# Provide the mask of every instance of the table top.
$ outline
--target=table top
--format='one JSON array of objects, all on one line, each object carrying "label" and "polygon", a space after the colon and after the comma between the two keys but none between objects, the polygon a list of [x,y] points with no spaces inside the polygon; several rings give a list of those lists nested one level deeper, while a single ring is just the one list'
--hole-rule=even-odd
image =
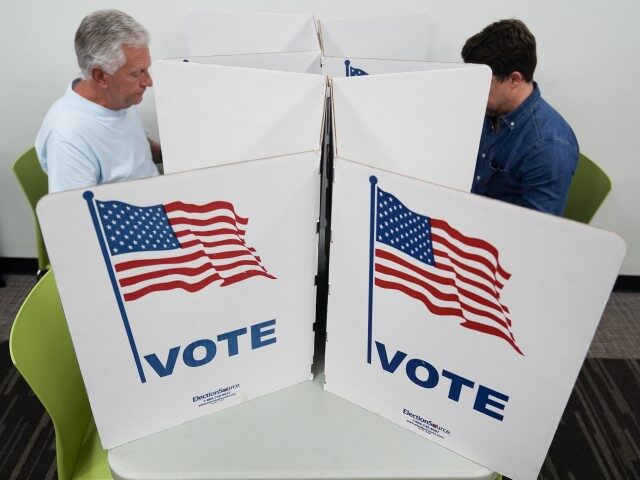
[{"label": "table top", "polygon": [[107,453],[114,480],[183,479],[329,479],[333,478],[410,479],[465,479],[490,480],[495,478],[495,473],[483,467],[324,390],[324,373],[311,380],[117,447]]}]

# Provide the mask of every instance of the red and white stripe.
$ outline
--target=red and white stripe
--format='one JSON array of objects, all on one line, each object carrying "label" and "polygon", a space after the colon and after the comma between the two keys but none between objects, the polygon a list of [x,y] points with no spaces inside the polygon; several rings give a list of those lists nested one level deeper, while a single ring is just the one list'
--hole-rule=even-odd
[{"label": "red and white stripe", "polygon": [[128,260],[113,264],[125,301],[135,300],[153,292],[175,289],[181,289],[191,292],[195,292],[215,282],[219,282],[219,286],[227,286],[255,276],[262,276],[274,279],[261,264],[261,260],[255,249],[247,246],[245,242],[246,227],[249,219],[237,215],[231,202],[218,201],[203,205],[194,205],[181,202],[173,202],[163,207],[181,247],[180,249],[161,251],[140,252],[128,255]]},{"label": "red and white stripe", "polygon": [[499,337],[508,342],[518,353],[522,354],[511,331],[511,321],[508,308],[501,302],[501,292],[504,285],[511,275],[500,265],[497,249],[484,240],[465,236],[442,220],[431,218],[432,243],[436,266],[432,267],[416,260],[395,248],[378,243],[375,252],[375,284],[380,287],[397,290],[422,302],[430,312],[436,315],[461,317],[463,327]]}]

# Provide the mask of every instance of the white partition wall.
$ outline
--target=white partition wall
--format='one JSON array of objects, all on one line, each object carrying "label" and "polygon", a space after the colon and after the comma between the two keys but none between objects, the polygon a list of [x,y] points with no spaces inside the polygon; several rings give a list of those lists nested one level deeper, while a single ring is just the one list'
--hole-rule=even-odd
[{"label": "white partition wall", "polygon": [[409,178],[336,158],[332,210],[332,226],[325,372],[327,389],[455,452],[517,480],[536,479],[625,254],[625,243],[614,234],[516,206]]},{"label": "white partition wall", "polygon": [[343,57],[350,56],[364,58],[426,61],[428,50],[429,20],[427,15],[395,15],[388,16],[345,18],[328,18],[322,17],[319,21],[319,27],[323,49],[325,56]]},{"label": "white partition wall", "polygon": [[188,53],[193,56],[285,52],[320,51],[319,41],[313,16],[308,14],[244,13],[228,13],[207,10],[190,12],[187,17]]},{"label": "white partition wall", "polygon": [[310,51],[308,52],[290,52],[247,54],[186,57],[179,60],[203,64],[209,64],[240,67],[254,68],[266,70],[273,70],[297,73],[305,73],[322,74],[322,54],[318,51]]},{"label": "white partition wall", "polygon": [[319,160],[326,82],[323,76],[317,75],[232,67],[176,61],[159,61],[154,64],[156,80],[156,97],[165,172],[170,173],[203,167],[309,151],[315,151]]},{"label": "white partition wall", "polygon": [[331,79],[335,132],[335,156],[461,190],[470,191],[480,136],[480,128],[484,114],[491,73],[489,67],[458,64],[453,68],[449,65],[442,69],[428,71]]},{"label": "white partition wall", "polygon": [[109,448],[309,379],[313,354],[318,202],[318,161],[315,152],[297,154],[49,195],[38,204],[38,212],[75,349],[103,447]]}]

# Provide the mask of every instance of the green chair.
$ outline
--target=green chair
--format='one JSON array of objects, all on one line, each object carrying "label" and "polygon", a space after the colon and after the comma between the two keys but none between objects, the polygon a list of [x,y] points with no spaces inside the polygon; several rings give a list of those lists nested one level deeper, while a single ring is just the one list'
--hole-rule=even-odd
[{"label": "green chair", "polygon": [[563,217],[583,223],[589,223],[612,188],[611,181],[604,171],[590,159],[582,154],[580,154],[578,164],[569,190],[567,202]]},{"label": "green chair", "polygon": [[10,350],[13,363],[35,393],[51,417],[55,430],[57,467],[59,480],[100,479],[111,479],[106,453],[101,446],[78,365],[52,271],[47,271],[25,300],[16,317],[10,336]]},{"label": "green chair", "polygon": [[38,260],[38,277],[40,277],[50,268],[50,264],[37,217],[35,209],[39,199],[48,193],[48,178],[41,167],[34,148],[31,148],[17,159],[13,167],[14,172],[28,200],[33,212],[35,223]]}]

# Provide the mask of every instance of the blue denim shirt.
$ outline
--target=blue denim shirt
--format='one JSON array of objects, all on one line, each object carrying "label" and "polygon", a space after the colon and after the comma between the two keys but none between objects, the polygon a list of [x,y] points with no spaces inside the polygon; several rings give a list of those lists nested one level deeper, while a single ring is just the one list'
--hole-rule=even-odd
[{"label": "blue denim shirt", "polygon": [[517,109],[500,119],[500,128],[495,132],[490,118],[485,117],[471,192],[551,214],[561,215],[564,211],[569,187],[577,164],[579,152],[576,138],[568,123],[541,96],[538,86],[534,82],[534,90],[530,95]]}]

